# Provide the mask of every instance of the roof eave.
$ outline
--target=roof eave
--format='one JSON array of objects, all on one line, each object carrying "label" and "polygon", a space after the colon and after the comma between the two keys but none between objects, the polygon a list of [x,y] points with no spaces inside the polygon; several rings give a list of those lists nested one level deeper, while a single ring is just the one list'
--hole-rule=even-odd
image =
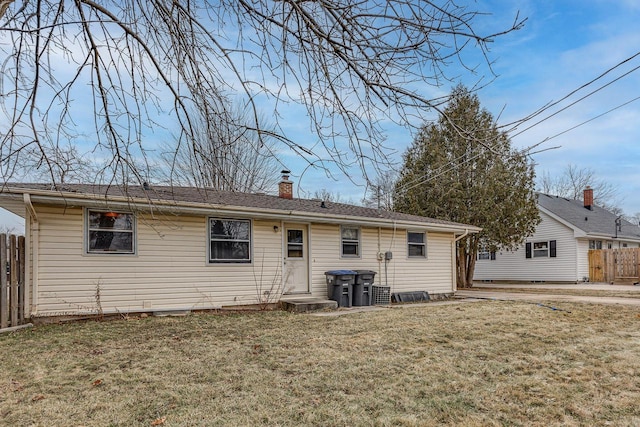
[{"label": "roof eave", "polygon": [[468,232],[473,234],[482,230],[477,227],[468,225],[442,224],[437,223],[342,215],[333,215],[329,213],[321,213],[263,208],[258,208],[210,203],[182,202],[161,199],[131,198],[119,196],[102,196],[98,198],[92,194],[65,192],[55,192],[14,187],[4,190],[5,193],[22,194],[29,193],[33,203],[56,205],[90,207],[108,207],[152,212],[157,211],[166,211],[176,214],[180,213],[187,214],[210,215],[214,212],[225,215],[238,214],[254,218],[273,219],[291,221],[311,221],[321,223],[333,223],[365,225],[379,227],[388,227],[418,228],[433,231],[457,233]]},{"label": "roof eave", "polygon": [[640,243],[640,237],[620,235],[617,236],[609,234],[593,233],[588,233],[585,237],[593,239],[603,239],[615,241],[622,241],[635,242]]}]

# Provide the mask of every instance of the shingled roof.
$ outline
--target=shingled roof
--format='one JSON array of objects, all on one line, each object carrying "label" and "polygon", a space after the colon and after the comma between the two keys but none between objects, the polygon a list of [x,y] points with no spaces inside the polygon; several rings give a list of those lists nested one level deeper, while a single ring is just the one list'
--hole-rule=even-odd
[{"label": "shingled roof", "polygon": [[272,195],[223,191],[204,188],[173,186],[130,186],[82,184],[64,184],[60,185],[25,183],[9,183],[0,188],[0,193],[21,193],[38,192],[38,194],[47,194],[64,199],[72,198],[77,195],[107,202],[118,199],[136,200],[162,204],[169,202],[175,207],[186,205],[202,205],[202,207],[251,208],[258,212],[268,211],[272,212],[325,215],[329,217],[347,217],[393,221],[429,224],[478,231],[478,227],[437,219],[347,204],[300,198],[287,199]]},{"label": "shingled roof", "polygon": [[600,237],[608,237],[612,238],[616,236],[620,239],[640,240],[640,227],[620,218],[621,229],[616,232],[616,223],[617,215],[601,207],[594,205],[589,209],[585,208],[583,202],[579,200],[574,200],[557,196],[538,193],[538,205],[570,224],[589,235]]}]

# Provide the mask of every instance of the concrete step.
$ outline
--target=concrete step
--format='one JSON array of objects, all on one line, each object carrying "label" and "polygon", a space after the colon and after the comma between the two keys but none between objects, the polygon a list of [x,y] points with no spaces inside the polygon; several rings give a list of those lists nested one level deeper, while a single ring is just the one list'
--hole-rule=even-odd
[{"label": "concrete step", "polygon": [[281,302],[282,308],[287,311],[300,313],[324,310],[333,310],[337,309],[338,305],[337,301],[329,300],[318,298],[305,298],[303,299],[289,299]]}]

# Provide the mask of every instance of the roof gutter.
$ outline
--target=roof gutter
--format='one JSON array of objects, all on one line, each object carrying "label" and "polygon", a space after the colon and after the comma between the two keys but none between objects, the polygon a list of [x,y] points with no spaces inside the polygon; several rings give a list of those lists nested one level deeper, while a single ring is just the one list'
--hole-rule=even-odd
[{"label": "roof gutter", "polygon": [[585,236],[586,237],[592,239],[601,239],[617,241],[621,241],[640,242],[640,238],[637,237],[620,235],[620,234],[616,237],[617,236],[612,236],[609,234],[604,234],[590,233]]}]

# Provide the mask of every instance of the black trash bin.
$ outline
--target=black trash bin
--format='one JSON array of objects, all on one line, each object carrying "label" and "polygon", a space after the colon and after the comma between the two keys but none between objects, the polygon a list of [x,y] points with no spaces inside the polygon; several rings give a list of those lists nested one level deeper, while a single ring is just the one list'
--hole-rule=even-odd
[{"label": "black trash bin", "polygon": [[376,273],[375,271],[367,270],[355,270],[356,274],[355,281],[353,288],[353,306],[368,306],[372,304],[372,288]]},{"label": "black trash bin", "polygon": [[356,272],[352,270],[333,270],[325,272],[327,287],[327,294],[329,299],[337,301],[339,307],[351,307],[352,305],[353,286],[355,282]]}]

